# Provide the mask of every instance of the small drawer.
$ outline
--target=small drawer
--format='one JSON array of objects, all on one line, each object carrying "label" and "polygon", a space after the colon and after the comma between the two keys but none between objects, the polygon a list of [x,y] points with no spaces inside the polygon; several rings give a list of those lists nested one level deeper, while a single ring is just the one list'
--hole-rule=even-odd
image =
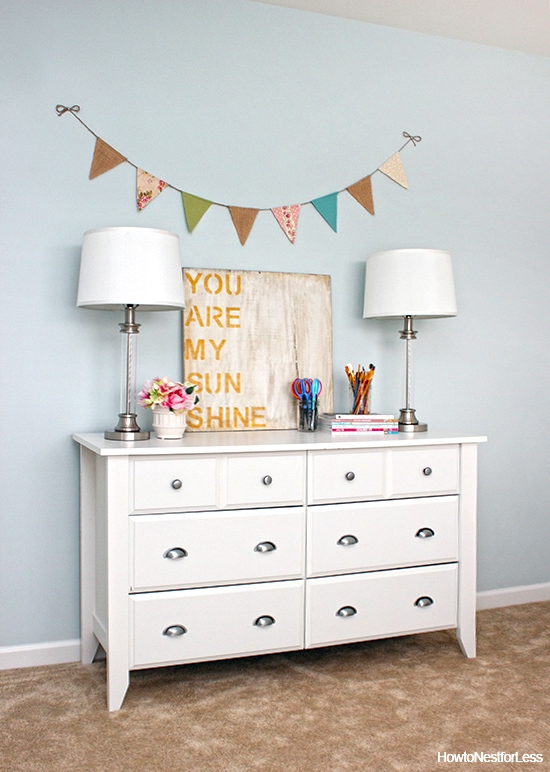
[{"label": "small drawer", "polygon": [[336,501],[348,501],[381,498],[384,492],[385,466],[385,455],[383,450],[320,451],[312,451],[309,456],[308,475],[308,503],[312,504]]},{"label": "small drawer", "polygon": [[191,457],[146,459],[137,459],[133,461],[134,502],[134,511],[164,511],[184,510],[215,507],[218,500],[218,462],[215,456],[195,456]]},{"label": "small drawer", "polygon": [[267,506],[305,503],[305,453],[295,453],[227,454],[227,507],[245,506]]},{"label": "small drawer", "polygon": [[449,446],[432,446],[412,448],[392,449],[391,480],[391,497],[425,495],[439,495],[457,493],[459,489],[459,449],[457,445]]},{"label": "small drawer", "polygon": [[297,578],[303,576],[305,532],[305,511],[303,507],[255,510],[167,515],[140,515],[130,517],[130,547],[131,563],[130,590],[137,591],[223,584]]},{"label": "small drawer", "polygon": [[458,496],[450,496],[376,502],[354,503],[338,505],[321,505],[308,508],[307,576],[317,576],[448,562],[458,560]]},{"label": "small drawer", "polygon": [[415,633],[431,630],[452,628],[457,626],[457,564],[450,565],[384,571],[348,576],[313,579],[307,580],[306,595],[306,648]]},{"label": "small drawer", "polygon": [[136,668],[267,653],[303,648],[303,580],[294,581],[153,593],[130,596],[131,640],[131,667]]}]

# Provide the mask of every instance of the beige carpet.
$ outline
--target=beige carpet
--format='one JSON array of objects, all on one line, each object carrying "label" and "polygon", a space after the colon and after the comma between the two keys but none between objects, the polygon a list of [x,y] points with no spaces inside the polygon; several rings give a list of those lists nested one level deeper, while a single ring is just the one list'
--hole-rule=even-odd
[{"label": "beige carpet", "polygon": [[[536,603],[478,613],[478,659],[464,659],[451,631],[309,651],[135,672],[122,711],[108,714],[105,707],[104,662],[86,666],[71,664],[0,672],[0,769],[4,772],[160,772],[176,770],[184,772],[383,772],[390,770],[422,771],[450,769],[550,769],[550,603]],[[454,763],[438,761],[438,754],[465,753],[542,754],[543,763]]]}]

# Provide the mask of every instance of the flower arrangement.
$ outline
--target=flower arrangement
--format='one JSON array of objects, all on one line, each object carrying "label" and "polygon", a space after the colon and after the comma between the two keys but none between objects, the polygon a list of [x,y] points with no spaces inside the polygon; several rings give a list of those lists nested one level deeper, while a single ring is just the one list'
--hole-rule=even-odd
[{"label": "flower arrangement", "polygon": [[166,377],[162,378],[157,377],[145,383],[143,389],[139,392],[138,399],[138,404],[143,407],[148,408],[153,408],[157,406],[168,408],[172,412],[179,414],[192,408],[199,401],[199,397],[193,393],[196,387],[195,384],[188,382],[183,383],[172,381]]}]

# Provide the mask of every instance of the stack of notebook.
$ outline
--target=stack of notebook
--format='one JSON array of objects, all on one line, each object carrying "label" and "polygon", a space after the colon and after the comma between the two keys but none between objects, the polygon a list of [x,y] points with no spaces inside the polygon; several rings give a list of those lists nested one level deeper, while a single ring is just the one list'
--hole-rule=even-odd
[{"label": "stack of notebook", "polygon": [[333,413],[335,414],[323,413],[319,419],[319,429],[335,433],[368,433],[393,434],[398,432],[398,420],[392,415],[369,414],[363,415]]}]

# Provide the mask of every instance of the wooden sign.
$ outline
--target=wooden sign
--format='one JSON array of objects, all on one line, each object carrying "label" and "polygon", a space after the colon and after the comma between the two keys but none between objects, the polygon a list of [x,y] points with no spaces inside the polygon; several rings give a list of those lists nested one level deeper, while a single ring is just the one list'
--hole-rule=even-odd
[{"label": "wooden sign", "polygon": [[196,385],[200,403],[188,413],[187,426],[188,431],[211,431],[273,429],[295,429],[297,425],[297,401],[291,394],[291,383],[296,378],[319,378],[323,386],[319,402],[320,412],[333,412],[331,287],[330,276],[252,271],[218,270],[190,268],[183,270],[186,306],[183,312],[183,346],[184,378]]}]

